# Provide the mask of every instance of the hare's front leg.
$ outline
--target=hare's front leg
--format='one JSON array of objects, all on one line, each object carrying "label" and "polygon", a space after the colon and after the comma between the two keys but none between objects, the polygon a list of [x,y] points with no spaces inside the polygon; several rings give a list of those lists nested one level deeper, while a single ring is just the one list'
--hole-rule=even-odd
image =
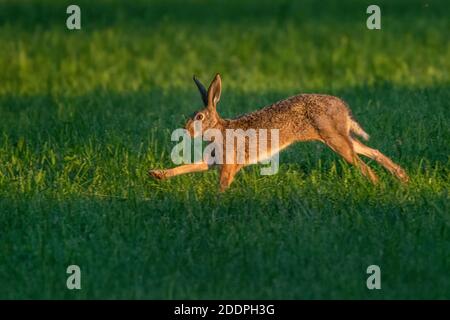
[{"label": "hare's front leg", "polygon": [[231,184],[234,178],[235,174],[239,171],[242,166],[241,165],[233,164],[224,164],[221,166],[220,173],[220,191],[222,192],[226,190]]},{"label": "hare's front leg", "polygon": [[178,175],[187,173],[205,171],[209,169],[209,167],[207,163],[201,162],[200,163],[188,164],[179,166],[174,168],[162,170],[151,170],[149,171],[149,175],[154,178],[160,180],[172,177]]}]

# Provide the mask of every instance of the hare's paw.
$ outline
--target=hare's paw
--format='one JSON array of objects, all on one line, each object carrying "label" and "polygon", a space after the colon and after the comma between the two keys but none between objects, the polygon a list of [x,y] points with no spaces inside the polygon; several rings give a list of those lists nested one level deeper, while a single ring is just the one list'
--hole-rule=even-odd
[{"label": "hare's paw", "polygon": [[158,180],[162,180],[166,178],[166,171],[164,170],[150,170],[149,172],[149,176],[153,178]]},{"label": "hare's paw", "polygon": [[409,177],[403,169],[400,168],[396,170],[396,174],[398,178],[399,178],[402,183],[408,183],[409,181]]}]

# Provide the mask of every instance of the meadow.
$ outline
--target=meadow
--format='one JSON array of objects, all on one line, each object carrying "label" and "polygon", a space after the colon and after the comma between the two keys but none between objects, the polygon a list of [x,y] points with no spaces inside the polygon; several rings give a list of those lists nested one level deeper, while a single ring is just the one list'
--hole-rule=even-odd
[{"label": "meadow", "polygon": [[[382,10],[382,30],[366,29],[368,1],[234,1],[80,1],[82,30],[70,31],[65,26],[67,1],[24,1],[0,0],[0,299],[418,299],[450,299],[449,121],[450,117],[450,26],[448,1],[377,1]],[[228,191],[218,195],[218,173],[213,171],[181,176],[162,182],[148,179],[148,169],[172,167],[170,133],[183,125],[188,116],[202,105],[191,76],[195,74],[207,84],[217,71],[222,74],[223,88],[219,111],[224,118],[236,116],[297,93],[325,93],[339,96],[348,103],[360,125],[372,136],[368,144],[382,151],[406,169],[412,181],[404,186],[371,160],[365,159],[381,178],[375,186],[325,146],[314,142],[294,145],[280,155],[280,171],[274,176],[261,176],[257,165],[242,170]],[[66,267],[72,264],[81,266],[82,290],[66,289]],[[382,290],[368,290],[366,268],[374,264],[381,267]]]}]

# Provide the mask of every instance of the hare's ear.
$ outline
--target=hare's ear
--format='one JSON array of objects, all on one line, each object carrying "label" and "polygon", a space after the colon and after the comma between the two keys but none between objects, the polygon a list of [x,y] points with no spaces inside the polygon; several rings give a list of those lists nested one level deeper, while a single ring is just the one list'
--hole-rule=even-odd
[{"label": "hare's ear", "polygon": [[202,100],[204,104],[204,106],[207,106],[208,104],[208,94],[205,87],[204,86],[197,78],[194,74],[193,79],[200,93]]},{"label": "hare's ear", "polygon": [[208,106],[211,107],[216,108],[216,106],[220,99],[221,91],[221,78],[219,74],[216,74],[216,75],[210,86],[208,90]]}]

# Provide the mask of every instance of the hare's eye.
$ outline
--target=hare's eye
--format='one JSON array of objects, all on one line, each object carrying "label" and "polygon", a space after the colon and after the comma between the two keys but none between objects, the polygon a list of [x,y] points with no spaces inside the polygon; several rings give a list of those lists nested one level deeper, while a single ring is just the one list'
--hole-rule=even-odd
[{"label": "hare's eye", "polygon": [[201,113],[200,113],[196,115],[195,119],[201,121],[204,119],[204,115]]}]

